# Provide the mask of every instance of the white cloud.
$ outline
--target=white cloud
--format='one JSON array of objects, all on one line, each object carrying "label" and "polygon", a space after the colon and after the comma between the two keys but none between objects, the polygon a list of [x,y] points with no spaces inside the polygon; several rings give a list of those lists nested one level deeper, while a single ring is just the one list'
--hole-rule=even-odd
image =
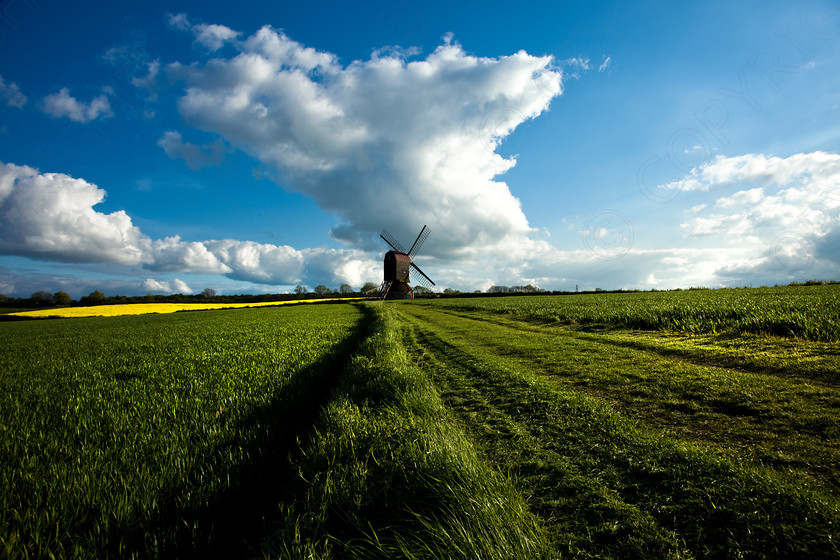
[{"label": "white cloud", "polygon": [[229,42],[236,38],[240,33],[221,25],[211,24],[198,24],[193,27],[192,30],[196,38],[195,41],[212,51],[219,50],[227,42]]},{"label": "white cloud", "polygon": [[230,58],[216,58],[202,65],[173,63],[166,68],[171,78],[182,80],[186,89],[177,106],[188,124],[220,135],[232,145],[250,154],[281,178],[283,187],[308,195],[340,221],[330,234],[358,249],[382,249],[375,235],[384,227],[409,244],[424,223],[434,231],[423,251],[432,263],[454,258],[492,273],[500,262],[523,257],[533,248],[532,229],[507,184],[497,178],[515,165],[514,157],[504,158],[495,151],[514,128],[547,110],[551,97],[560,93],[561,71],[552,69],[552,57],[534,57],[522,51],[501,58],[482,58],[468,54],[450,39],[423,59],[407,62],[402,54],[379,50],[375,57],[341,66],[334,55],[303,46],[267,25],[238,45],[240,53]]},{"label": "white cloud", "polygon": [[167,271],[201,273],[217,273],[224,274],[231,273],[232,269],[221,262],[217,256],[210,252],[204,243],[183,241],[177,236],[151,241],[146,246],[147,250],[144,259],[146,268],[159,271]]},{"label": "white cloud", "polygon": [[69,94],[68,88],[62,88],[58,93],[50,94],[44,98],[44,112],[56,118],[66,117],[76,122],[85,123],[96,119],[109,117],[113,115],[107,95],[108,91],[94,98],[88,103],[81,102]]},{"label": "white cloud", "polygon": [[188,294],[192,293],[192,289],[183,281],[176,278],[172,282],[150,278],[143,281],[140,287],[143,291],[150,293],[155,293],[174,294],[172,293]]},{"label": "white cloud", "polygon": [[223,141],[217,140],[211,143],[200,146],[187,142],[182,141],[181,134],[175,131],[167,131],[158,141],[158,145],[162,147],[168,156],[173,159],[183,159],[189,168],[196,170],[208,166],[221,164],[226,153],[230,151]]},{"label": "white cloud", "polygon": [[[739,245],[746,251],[739,259],[719,259],[714,275],[722,282],[727,283],[737,278],[752,279],[760,283],[801,279],[802,274],[814,278],[835,278],[840,271],[840,155],[822,152],[797,154],[784,158],[753,154],[727,158],[720,155],[709,163],[692,170],[687,176],[668,187],[713,194],[723,189],[738,187],[742,189],[729,196],[717,198],[714,210],[692,218],[680,225],[690,238],[704,237],[707,243],[717,243],[719,247]],[[696,206],[694,214],[700,214],[707,206]]]},{"label": "white cloud", "polygon": [[167,21],[170,26],[176,29],[184,31],[190,30],[191,26],[185,13],[180,13],[178,14],[167,14]]},{"label": "white cloud", "polygon": [[173,282],[173,287],[177,293],[188,294],[193,291],[186,283],[181,280],[176,278]]},{"label": "white cloud", "polygon": [[[696,181],[694,191],[685,195],[703,198],[711,203],[692,205],[679,231],[659,228],[656,241],[658,249],[618,244],[620,228],[580,228],[595,246],[586,251],[565,251],[550,247],[536,248],[531,259],[511,269],[522,278],[547,278],[551,285],[571,289],[578,283],[582,289],[607,288],[636,288],[775,284],[795,280],[840,278],[840,155],[817,152],[780,158],[751,154],[730,158],[720,157],[712,164],[688,173],[683,181]],[[607,260],[594,258],[600,249],[617,257]],[[514,274],[506,278],[498,275],[499,283],[514,284]],[[722,197],[721,190],[739,189]]]},{"label": "white cloud", "polygon": [[167,14],[167,23],[172,27],[179,30],[191,32],[195,38],[194,43],[202,46],[211,51],[216,51],[223,47],[225,43],[232,42],[241,34],[223,25],[211,24],[191,24],[186,14],[180,13],[178,14]]},{"label": "white cloud", "polygon": [[708,191],[713,188],[729,187],[735,185],[777,186],[791,184],[796,181],[807,182],[813,189],[828,190],[836,186],[836,178],[840,170],[840,155],[820,151],[806,154],[797,154],[787,158],[769,157],[762,154],[750,154],[733,157],[717,156],[710,161],[691,170],[687,176],[677,181],[661,186],[661,188],[688,191]]},{"label": "white cloud", "polygon": [[[309,249],[297,250],[292,247],[233,240],[186,241],[177,236],[155,240],[142,233],[123,210],[104,215],[93,208],[105,199],[105,191],[86,181],[55,173],[41,173],[32,167],[0,163],[0,253],[64,262],[113,264],[142,267],[152,271],[182,273],[223,274],[230,278],[270,285],[331,282],[336,284],[346,282],[360,285],[379,276],[379,265],[364,252],[355,250]],[[176,280],[171,286],[162,284],[161,292],[190,292]],[[165,282],[151,279],[146,282]]]},{"label": "white cloud", "polygon": [[28,99],[20,90],[17,84],[13,82],[6,84],[0,75],[0,99],[5,99],[9,107],[22,108],[27,103]]},{"label": "white cloud", "polygon": [[265,284],[295,284],[301,282],[305,272],[305,261],[302,253],[288,246],[277,246],[269,244],[261,244],[249,241],[223,240],[206,242],[209,249],[224,265],[230,268],[232,278]]},{"label": "white cloud", "polygon": [[7,254],[15,254],[68,262],[103,262],[133,265],[141,263],[147,240],[131,222],[130,218],[123,210],[104,215],[92,209],[105,198],[105,191],[86,181],[55,173],[42,174],[30,167],[11,164],[0,164],[0,250]]},{"label": "white cloud", "polygon": [[754,204],[760,201],[763,197],[764,189],[762,187],[741,191],[731,196],[718,199],[716,203],[717,206],[726,208],[737,205]]},{"label": "white cloud", "polygon": [[590,60],[588,57],[584,57],[575,57],[563,60],[563,65],[582,70],[589,70],[590,66]]},{"label": "white cloud", "polygon": [[611,57],[606,55],[604,55],[603,60],[601,64],[598,68],[598,72],[604,72],[609,66],[611,62]]},{"label": "white cloud", "polygon": [[157,81],[160,71],[160,61],[156,59],[145,64],[147,72],[145,76],[140,78],[136,77],[132,78],[131,83],[136,87],[147,89],[153,89]]},{"label": "white cloud", "polygon": [[[544,287],[594,289],[670,287],[696,285],[710,286],[773,283],[799,279],[840,277],[840,191],[816,191],[808,181],[802,182],[793,177],[790,183],[764,187],[763,196],[743,194],[739,205],[712,205],[683,225],[689,241],[703,238],[705,247],[669,247],[650,249],[615,244],[618,234],[600,223],[592,225],[609,230],[599,236],[589,233],[597,246],[584,250],[560,250],[543,241],[505,237],[495,245],[501,255],[486,260],[480,244],[462,250],[462,258],[451,261],[432,255],[417,262],[439,282],[439,288],[484,289],[493,284],[522,285],[531,282]],[[102,213],[93,210],[106,194],[93,184],[61,174],[43,173],[25,166],[2,164],[0,168],[0,249],[2,253],[67,262],[116,264],[172,274],[217,274],[263,286],[328,284],[334,286],[346,281],[355,286],[381,278],[381,249],[375,259],[362,250],[314,248],[305,249],[229,239],[186,242],[177,236],[154,240],[143,234],[124,212]],[[175,280],[150,279],[142,291],[190,293]],[[620,252],[614,258],[602,259],[598,250]],[[820,182],[830,179],[826,174],[816,173]],[[611,227],[633,226],[616,221]],[[402,240],[410,244],[414,233]]]}]

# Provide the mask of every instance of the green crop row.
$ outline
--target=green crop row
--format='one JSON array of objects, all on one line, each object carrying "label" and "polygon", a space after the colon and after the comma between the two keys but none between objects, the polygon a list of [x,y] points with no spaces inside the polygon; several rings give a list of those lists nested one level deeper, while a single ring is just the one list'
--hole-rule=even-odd
[{"label": "green crop row", "polygon": [[[498,471],[509,473],[554,543],[555,558],[838,558],[836,526],[840,523],[840,499],[837,469],[840,459],[836,439],[840,431],[834,345],[765,337],[725,337],[757,341],[776,356],[789,354],[783,369],[764,369],[759,361],[729,368],[724,355],[707,353],[709,340],[647,332],[598,329],[594,332],[502,319],[478,321],[473,313],[402,303],[397,307],[404,334],[402,344],[410,359],[431,382],[485,461]],[[822,382],[812,379],[810,365],[798,360],[799,356],[820,357]]]},{"label": "green crop row", "polygon": [[824,342],[840,341],[840,285],[828,285],[746,289],[696,290],[664,292],[590,293],[570,295],[427,300],[424,304],[467,310],[486,311],[515,315],[530,319],[580,325],[600,324],[640,329],[677,331],[695,334],[744,333],[795,337]]},{"label": "green crop row", "polygon": [[214,545],[209,536],[223,534],[223,528],[207,525],[208,511],[219,508],[223,496],[236,496],[258,472],[254,469],[295,436],[300,419],[318,406],[310,401],[331,371],[331,360],[346,353],[363,313],[348,305],[186,313],[170,315],[2,323],[0,339],[0,556],[11,558],[156,556],[183,547],[190,551]]},{"label": "green crop row", "polygon": [[400,321],[388,303],[374,306],[377,317],[370,335],[358,349],[336,387],[333,398],[324,409],[310,438],[305,439],[293,470],[299,474],[294,498],[281,506],[283,517],[263,551],[266,557],[325,559],[431,558],[534,559],[555,557],[549,541],[519,491],[508,478],[482,460],[454,417],[446,409],[435,386],[404,349]]}]

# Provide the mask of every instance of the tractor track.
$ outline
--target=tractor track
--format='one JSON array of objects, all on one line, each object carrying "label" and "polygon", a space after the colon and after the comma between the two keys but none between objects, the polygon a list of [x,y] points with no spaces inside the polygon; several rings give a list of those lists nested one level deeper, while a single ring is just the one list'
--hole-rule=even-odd
[{"label": "tractor track", "polygon": [[[725,531],[726,520],[716,519],[717,508],[712,502],[710,518],[699,523],[686,517],[693,507],[676,503],[703,489],[683,489],[685,472],[700,447],[734,465],[746,464],[813,480],[823,490],[838,496],[838,451],[833,441],[816,426],[790,426],[790,416],[768,397],[750,393],[772,378],[778,397],[804,409],[828,407],[837,400],[836,390],[812,379],[709,363],[686,347],[661,352],[646,341],[615,340],[560,327],[541,328],[506,320],[490,321],[426,306],[401,306],[403,344],[417,365],[434,381],[443,400],[488,463],[514,480],[563,553],[584,556],[657,557],[715,556],[703,540],[716,531]],[[793,453],[805,437],[809,444],[808,458]],[[689,448],[688,456],[672,450]],[[664,468],[663,461],[675,461]]]},{"label": "tractor track", "polygon": [[[522,490],[534,513],[538,515],[560,552],[577,556],[667,557],[671,553],[675,535],[659,525],[650,514],[624,500],[622,496],[603,482],[583,471],[568,456],[568,449],[562,449],[556,436],[543,428],[551,414],[550,402],[536,391],[528,403],[507,397],[531,390],[527,384],[488,378],[484,363],[418,326],[411,325],[404,340],[407,350],[419,358],[419,365],[435,382],[445,404],[455,413],[459,424],[477,445],[478,450],[492,466],[510,476]],[[627,546],[639,524],[646,526],[648,538],[636,546]],[[547,406],[539,410],[539,402]]]}]

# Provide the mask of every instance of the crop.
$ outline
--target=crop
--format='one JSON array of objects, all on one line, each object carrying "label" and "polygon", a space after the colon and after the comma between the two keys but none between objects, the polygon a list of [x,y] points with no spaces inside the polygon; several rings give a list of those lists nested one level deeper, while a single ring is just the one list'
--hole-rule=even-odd
[{"label": "crop", "polygon": [[[430,379],[483,458],[493,469],[510,474],[551,538],[557,555],[581,557],[837,557],[836,528],[840,520],[840,451],[836,443],[840,428],[836,413],[840,398],[840,371],[834,345],[804,341],[778,346],[772,338],[695,337],[612,329],[598,330],[520,320],[524,315],[479,314],[431,304],[399,305],[402,343],[412,362]],[[736,353],[732,348],[740,339],[747,348]],[[542,298],[509,298],[512,303]],[[769,368],[763,354],[775,356]]]},{"label": "crop", "polygon": [[663,292],[575,294],[556,296],[536,296],[437,300],[428,304],[464,310],[490,311],[539,321],[575,325],[589,325],[596,324],[652,330],[668,330],[695,334],[746,333],[775,335],[827,342],[840,342],[840,284],[747,289],[694,290]]},{"label": "crop", "polygon": [[63,318],[94,317],[108,317],[156,313],[172,313],[182,311],[190,311],[244,308],[289,305],[307,303],[319,303],[337,301],[347,302],[367,298],[318,298],[320,299],[291,300],[264,302],[235,303],[142,303],[68,307],[8,312],[7,315],[29,318],[48,318],[59,317]]},{"label": "crop", "polygon": [[254,513],[255,496],[269,489],[274,467],[294,441],[300,423],[316,413],[327,380],[360,327],[361,311],[346,304],[144,316],[0,323],[0,553],[4,557],[97,557],[158,556],[166,552],[238,545],[240,516]]},{"label": "crop", "polygon": [[284,518],[268,541],[265,553],[268,557],[301,558],[477,558],[489,559],[553,557],[545,535],[519,491],[509,479],[482,460],[440,398],[432,382],[401,346],[401,324],[387,304],[376,304],[377,318],[370,333],[341,377],[332,400],[324,409],[313,432],[303,443],[293,468],[299,475],[295,497],[283,504]]},{"label": "crop", "polygon": [[840,516],[840,363],[832,333],[837,290],[833,285],[773,289],[604,294],[383,302],[0,323],[0,557],[221,557],[315,558],[644,558],[837,557]]}]

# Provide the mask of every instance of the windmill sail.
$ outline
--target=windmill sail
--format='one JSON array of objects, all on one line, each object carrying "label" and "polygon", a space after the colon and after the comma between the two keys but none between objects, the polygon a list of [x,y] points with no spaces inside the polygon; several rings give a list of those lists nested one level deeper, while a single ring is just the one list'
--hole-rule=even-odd
[{"label": "windmill sail", "polygon": [[416,281],[428,288],[431,289],[435,284],[418,266],[413,263],[410,263],[410,268],[419,274],[421,278],[416,278]]},{"label": "windmill sail", "polygon": [[413,257],[419,250],[423,244],[430,233],[430,229],[425,225],[424,226],[414,243],[408,252],[409,257]]},{"label": "windmill sail", "polygon": [[380,237],[388,243],[394,250],[402,253],[406,253],[405,248],[386,230],[388,229],[383,229],[382,234],[381,232]]}]

